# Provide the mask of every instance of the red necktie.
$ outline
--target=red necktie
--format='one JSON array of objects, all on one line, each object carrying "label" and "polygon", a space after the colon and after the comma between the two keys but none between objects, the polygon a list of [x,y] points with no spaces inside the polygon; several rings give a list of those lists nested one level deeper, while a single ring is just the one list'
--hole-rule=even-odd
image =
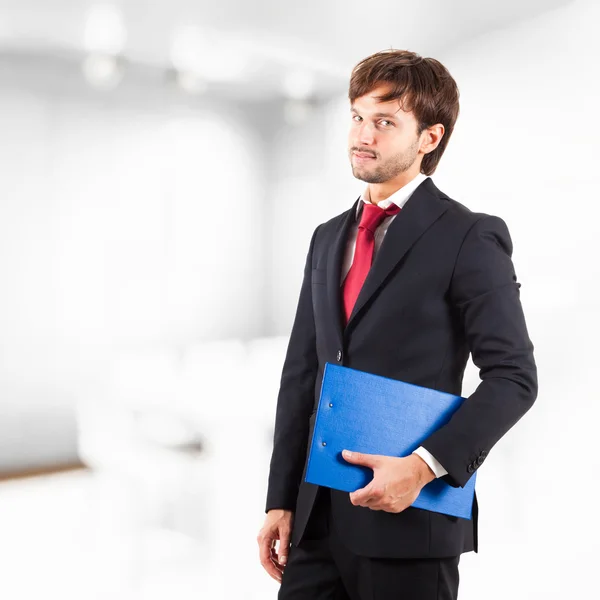
[{"label": "red necktie", "polygon": [[350,269],[343,284],[343,303],[345,323],[348,321],[357,298],[373,261],[375,242],[374,235],[377,228],[386,216],[397,214],[401,209],[396,204],[391,204],[389,208],[384,210],[377,205],[363,202],[361,219],[359,224],[353,261]]}]

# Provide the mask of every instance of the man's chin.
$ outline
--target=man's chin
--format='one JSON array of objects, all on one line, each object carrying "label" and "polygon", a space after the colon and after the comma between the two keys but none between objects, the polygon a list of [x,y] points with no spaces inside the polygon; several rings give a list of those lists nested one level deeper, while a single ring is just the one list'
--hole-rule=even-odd
[{"label": "man's chin", "polygon": [[381,183],[380,177],[376,173],[365,171],[367,170],[358,169],[353,167],[352,170],[353,176],[357,179],[362,181],[366,183]]},{"label": "man's chin", "polygon": [[372,176],[372,172],[370,172],[366,169],[361,167],[356,167],[352,164],[352,170],[354,177],[355,177],[362,180],[364,176],[365,177],[369,177]]}]

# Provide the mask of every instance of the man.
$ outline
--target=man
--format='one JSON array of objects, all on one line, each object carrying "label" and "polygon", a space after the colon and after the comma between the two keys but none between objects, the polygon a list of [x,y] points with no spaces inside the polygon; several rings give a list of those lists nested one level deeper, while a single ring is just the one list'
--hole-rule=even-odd
[{"label": "man", "polygon": [[[475,496],[471,520],[411,507],[423,486],[438,476],[455,488],[464,486],[501,437],[527,412],[537,397],[537,371],[519,296],[519,286],[512,261],[512,242],[505,222],[497,216],[473,212],[438,189],[430,179],[449,141],[460,108],[456,82],[438,61],[405,51],[389,50],[366,58],[353,69],[349,91],[351,123],[347,147],[354,176],[369,185],[350,209],[315,228],[309,247],[297,310],[284,363],[276,411],[274,441],[268,485],[265,522],[258,536],[261,564],[280,583],[279,600],[341,598],[382,600],[400,598],[424,600],[456,599],[458,592],[460,554],[478,550],[477,529],[478,505]],[[393,457],[343,452],[345,461],[373,468],[373,479],[367,486],[350,494],[304,482],[304,477],[325,363],[329,362],[459,395],[469,351],[480,370],[481,383],[444,426],[428,437],[410,457]]]}]

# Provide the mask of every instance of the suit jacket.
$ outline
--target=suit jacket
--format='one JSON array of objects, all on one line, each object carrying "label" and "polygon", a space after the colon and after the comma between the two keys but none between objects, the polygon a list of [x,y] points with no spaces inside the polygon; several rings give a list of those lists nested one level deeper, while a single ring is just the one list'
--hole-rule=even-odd
[{"label": "suit jacket", "polygon": [[[442,478],[453,487],[464,486],[501,437],[526,413],[537,397],[537,370],[520,300],[519,286],[512,261],[512,242],[505,222],[497,216],[474,212],[442,193],[428,177],[418,186],[389,227],[359,295],[347,325],[343,326],[340,272],[348,232],[355,218],[358,198],[352,208],[318,226],[311,237],[297,309],[284,362],[278,396],[266,507],[295,510],[291,542],[299,545],[320,487],[304,481],[325,362],[331,362],[461,396],[462,380],[470,351],[480,374],[481,382],[446,424],[421,443],[449,472]],[[472,520],[464,519],[410,507],[397,514],[352,505],[348,493],[331,489],[331,508],[335,525],[345,544],[357,555],[376,557],[452,557],[478,548],[477,531],[478,507],[475,495]]]}]

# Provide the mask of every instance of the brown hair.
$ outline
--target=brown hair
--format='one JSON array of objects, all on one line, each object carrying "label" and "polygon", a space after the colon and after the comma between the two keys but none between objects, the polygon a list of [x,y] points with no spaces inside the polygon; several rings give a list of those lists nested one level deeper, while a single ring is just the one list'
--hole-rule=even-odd
[{"label": "brown hair", "polygon": [[423,57],[411,51],[390,49],[378,52],[364,59],[355,66],[351,74],[348,97],[351,103],[357,98],[369,93],[380,84],[391,84],[391,89],[386,95],[376,97],[381,103],[399,99],[405,111],[412,111],[418,123],[417,135],[434,124],[441,123],[446,130],[436,149],[424,156],[421,165],[421,172],[427,175],[433,174],[452,134],[459,112],[459,91],[455,81],[445,67],[437,59]]}]

